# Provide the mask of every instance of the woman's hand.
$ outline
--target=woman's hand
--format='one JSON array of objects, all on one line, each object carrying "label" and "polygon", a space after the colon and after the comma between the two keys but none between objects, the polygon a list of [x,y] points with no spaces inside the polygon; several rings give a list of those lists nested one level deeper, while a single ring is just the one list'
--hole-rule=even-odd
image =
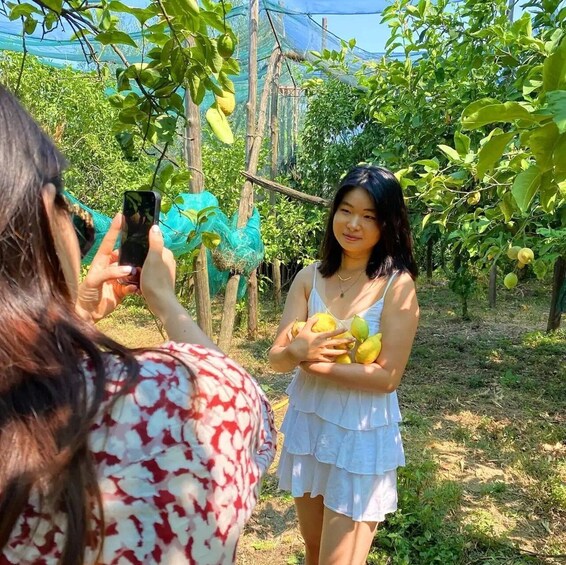
[{"label": "woman's hand", "polygon": [[103,239],[85,278],[79,285],[76,311],[82,318],[88,321],[96,322],[108,315],[121,303],[124,297],[137,291],[137,286],[120,284],[118,280],[131,274],[132,268],[128,266],[118,266],[118,251],[114,247],[121,230],[122,216],[118,213],[114,218],[107,233]]},{"label": "woman's hand", "polygon": [[149,233],[149,251],[143,266],[140,279],[140,289],[151,311],[161,319],[165,318],[172,306],[178,303],[175,293],[175,283],[176,263],[172,252],[164,246],[163,236],[159,226],[153,225]]},{"label": "woman's hand", "polygon": [[345,349],[337,349],[338,346],[345,345],[351,342],[351,339],[334,339],[346,331],[343,327],[327,332],[313,332],[312,329],[318,318],[314,315],[306,321],[305,325],[287,347],[295,358],[301,360],[301,363],[321,362],[326,363],[331,362],[344,353]]}]

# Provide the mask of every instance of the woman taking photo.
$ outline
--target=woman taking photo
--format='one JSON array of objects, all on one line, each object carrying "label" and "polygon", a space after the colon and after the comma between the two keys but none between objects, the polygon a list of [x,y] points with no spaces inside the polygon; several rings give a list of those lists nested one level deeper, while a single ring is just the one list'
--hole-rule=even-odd
[{"label": "woman taking photo", "polygon": [[[372,165],[353,168],[342,180],[332,203],[320,261],[305,268],[297,275],[290,289],[276,338],[269,354],[272,367],[279,372],[297,371],[287,391],[291,401],[281,429],[285,437],[278,469],[279,488],[290,491],[294,499],[306,550],[306,565],[365,565],[377,524],[397,508],[396,468],[405,464],[398,424],[401,420],[396,391],[408,361],[419,317],[414,280],[417,274],[405,204],[401,188],[395,176],[387,170]],[[355,315],[366,320],[369,335],[382,334],[382,350],[374,362],[364,364],[355,362],[344,364],[336,361],[352,343],[352,338],[339,335],[349,330]],[[312,331],[319,314],[330,315],[338,327],[332,331]],[[291,331],[296,320],[307,322],[294,338]]]},{"label": "woman taking photo", "polygon": [[104,564],[233,564],[239,536],[257,501],[260,480],[274,456],[274,432],[269,404],[254,380],[236,363],[221,353],[192,320],[174,296],[175,264],[157,226],[150,231],[150,249],[141,274],[141,292],[152,312],[161,319],[171,341],[155,349],[129,350],[103,335],[92,324],[111,312],[136,287],[119,285],[117,280],[130,274],[129,267],[119,267],[114,249],[122,219],[116,216],[83,282],[79,284],[80,262],[94,240],[92,225],[66,202],[62,184],[63,160],[53,144],[10,93],[0,87],[0,403],[0,564]]}]

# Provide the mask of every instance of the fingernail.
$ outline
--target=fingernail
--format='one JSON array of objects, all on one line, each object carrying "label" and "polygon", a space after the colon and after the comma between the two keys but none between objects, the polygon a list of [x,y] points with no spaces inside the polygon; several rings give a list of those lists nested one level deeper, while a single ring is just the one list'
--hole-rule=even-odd
[{"label": "fingernail", "polygon": [[153,231],[155,233],[160,233],[161,231],[159,225],[156,224],[151,227],[151,231]]},{"label": "fingernail", "polygon": [[121,267],[121,272],[125,275],[134,274],[136,269],[136,267],[130,266],[125,266]]}]

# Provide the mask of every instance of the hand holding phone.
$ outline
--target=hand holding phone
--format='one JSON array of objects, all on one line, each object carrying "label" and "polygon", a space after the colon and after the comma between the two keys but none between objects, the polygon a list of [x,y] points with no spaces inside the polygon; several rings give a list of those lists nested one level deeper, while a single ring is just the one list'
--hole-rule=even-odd
[{"label": "hand holding phone", "polygon": [[133,284],[139,287],[140,273],[149,249],[149,231],[151,227],[159,222],[161,196],[155,191],[125,191],[123,199],[123,218],[121,234],[121,241],[119,255],[119,264],[134,267],[132,274],[119,282],[125,284]]}]

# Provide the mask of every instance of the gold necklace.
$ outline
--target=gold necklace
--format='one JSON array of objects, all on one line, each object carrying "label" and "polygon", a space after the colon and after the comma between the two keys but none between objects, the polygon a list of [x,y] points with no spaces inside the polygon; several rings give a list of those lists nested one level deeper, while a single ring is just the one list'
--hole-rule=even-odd
[{"label": "gold necklace", "polygon": [[345,289],[343,289],[342,284],[343,280],[349,280],[353,277],[349,277],[346,279],[342,279],[338,274],[338,280],[340,291],[340,298],[343,298],[346,292],[347,292],[358,282],[365,270],[361,270],[358,275],[352,284]]},{"label": "gold necklace", "polygon": [[[352,275],[348,277],[342,277],[338,271],[337,273],[338,279],[343,282],[345,282],[349,280],[351,280],[354,275]],[[363,272],[365,269],[365,268],[361,271],[359,272]]]}]

